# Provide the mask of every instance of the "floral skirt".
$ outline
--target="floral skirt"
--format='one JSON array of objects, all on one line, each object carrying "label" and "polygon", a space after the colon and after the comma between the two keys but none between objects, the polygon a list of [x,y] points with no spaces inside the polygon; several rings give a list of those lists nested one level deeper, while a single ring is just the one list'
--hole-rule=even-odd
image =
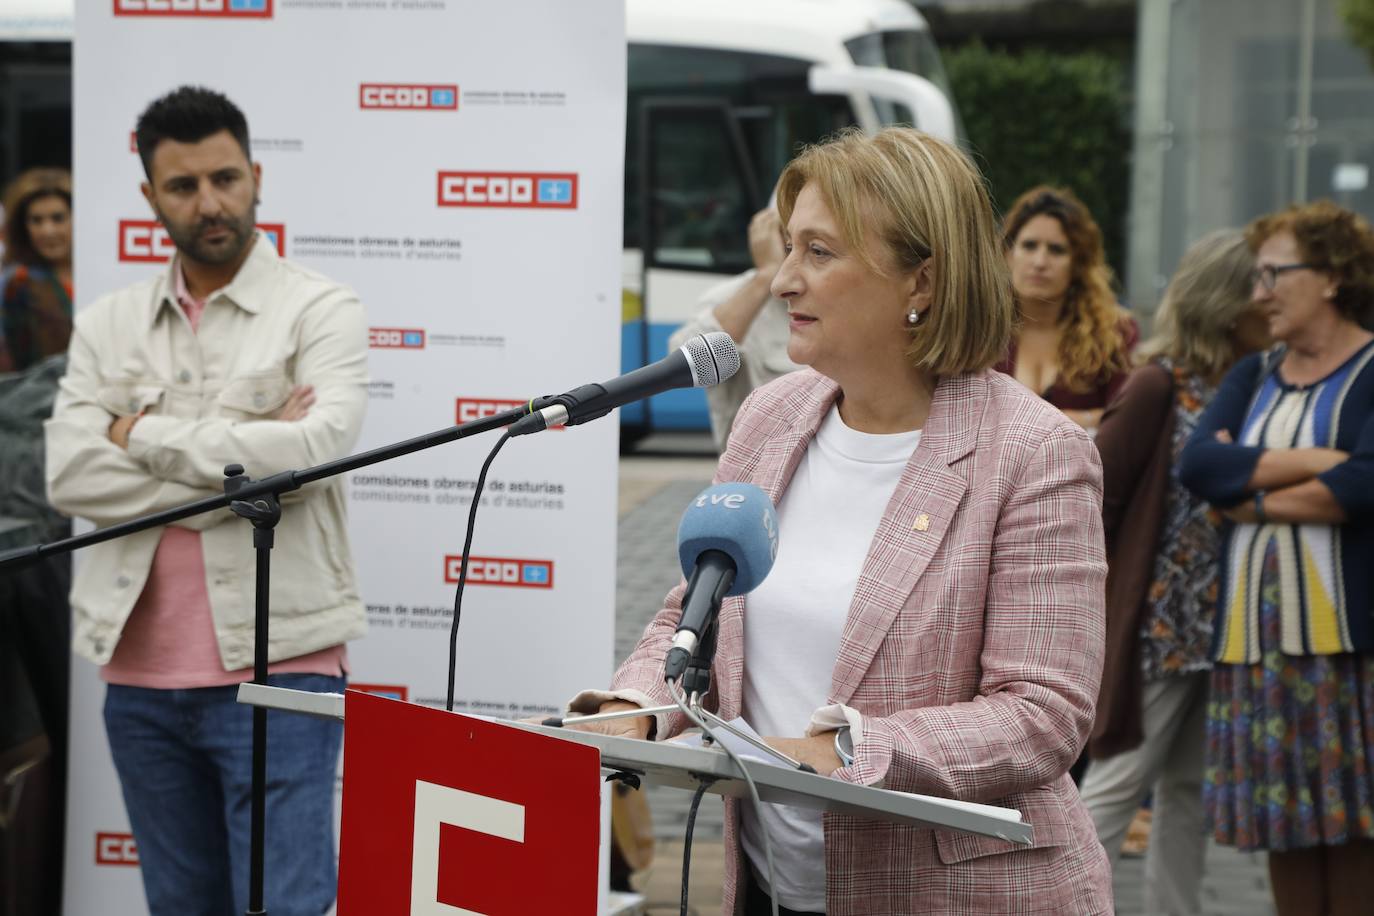
[{"label": "floral skirt", "polygon": [[1352,839],[1374,837],[1374,652],[1292,657],[1280,652],[1279,584],[1277,550],[1272,542],[1266,552],[1262,571],[1259,620],[1262,662],[1251,665],[1215,664],[1207,710],[1204,802],[1208,827],[1218,843],[1246,850],[1283,850],[1344,843]]}]

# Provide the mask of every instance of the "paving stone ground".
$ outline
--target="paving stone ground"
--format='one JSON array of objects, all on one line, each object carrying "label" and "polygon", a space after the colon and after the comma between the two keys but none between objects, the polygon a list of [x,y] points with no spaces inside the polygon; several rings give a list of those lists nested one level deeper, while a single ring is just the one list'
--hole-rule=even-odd
[{"label": "paving stone ground", "polygon": [[[630,457],[621,459],[618,548],[616,662],[627,656],[664,595],[681,577],[676,552],[676,530],[681,514],[692,497],[709,484],[715,460],[703,457]],[[1204,916],[1273,916],[1264,856],[1212,845],[1208,846],[1203,908]],[[648,788],[658,845],[653,866],[635,880],[649,902],[645,913],[662,914],[679,912],[683,832],[691,794],[673,789]],[[699,916],[719,916],[723,850],[721,842],[723,811],[719,798],[707,794],[697,815],[690,887],[691,910]],[[1144,858],[1125,858],[1117,870],[1115,886],[1118,916],[1143,916]]]}]

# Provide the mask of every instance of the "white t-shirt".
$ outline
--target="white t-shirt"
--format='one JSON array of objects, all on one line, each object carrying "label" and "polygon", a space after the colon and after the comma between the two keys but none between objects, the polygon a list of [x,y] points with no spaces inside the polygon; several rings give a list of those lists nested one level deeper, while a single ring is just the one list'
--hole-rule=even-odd
[{"label": "white t-shirt", "polygon": [[[852,431],[842,422],[837,408],[830,409],[779,504],[779,552],[768,578],[745,599],[743,716],[763,736],[802,737],[815,709],[828,705],[832,674],[853,594],[874,535],[904,469],[919,442],[921,431],[878,435]],[[822,813],[812,810],[765,804],[762,814],[772,840],[779,904],[791,909],[822,912],[825,908],[825,873]],[[767,887],[768,875],[760,823],[751,803],[742,805],[742,844],[762,887]]]}]

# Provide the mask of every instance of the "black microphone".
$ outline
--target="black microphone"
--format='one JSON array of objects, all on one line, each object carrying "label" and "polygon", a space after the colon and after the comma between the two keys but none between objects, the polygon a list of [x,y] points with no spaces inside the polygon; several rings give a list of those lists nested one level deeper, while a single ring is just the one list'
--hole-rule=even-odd
[{"label": "black microphone", "polygon": [[532,412],[509,427],[509,435],[515,436],[538,432],[551,427],[577,425],[603,416],[616,408],[668,390],[691,387],[710,387],[733,376],[739,370],[740,360],[734,341],[723,331],[694,336],[680,348],[661,360],[600,384],[588,384],[552,398],[552,404]]}]

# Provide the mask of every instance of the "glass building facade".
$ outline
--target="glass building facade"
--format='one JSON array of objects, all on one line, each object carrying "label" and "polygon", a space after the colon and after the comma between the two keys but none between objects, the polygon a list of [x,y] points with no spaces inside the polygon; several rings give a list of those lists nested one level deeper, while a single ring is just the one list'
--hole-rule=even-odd
[{"label": "glass building facade", "polygon": [[1337,12],[1337,0],[1140,0],[1136,92],[1136,121],[1127,268],[1128,302],[1143,319],[1152,313],[1185,248],[1206,232],[1228,226],[1242,226],[1254,217],[1295,202],[1329,198],[1374,220],[1374,74],[1369,55],[1349,41]]}]

